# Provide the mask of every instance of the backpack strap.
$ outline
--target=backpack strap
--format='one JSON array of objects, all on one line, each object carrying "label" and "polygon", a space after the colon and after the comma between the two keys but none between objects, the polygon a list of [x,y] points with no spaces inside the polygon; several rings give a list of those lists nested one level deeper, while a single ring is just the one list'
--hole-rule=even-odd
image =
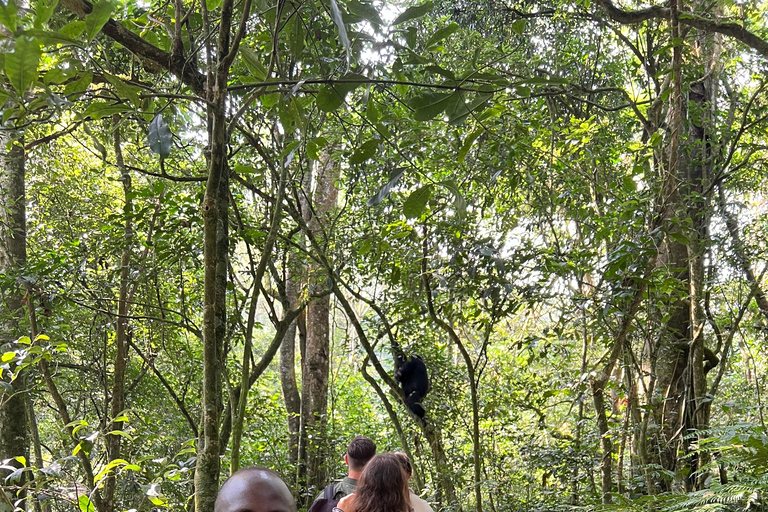
[{"label": "backpack strap", "polygon": [[331,500],[335,498],[335,486],[334,484],[330,484],[324,489],[324,493],[323,495],[324,499],[329,500]]}]

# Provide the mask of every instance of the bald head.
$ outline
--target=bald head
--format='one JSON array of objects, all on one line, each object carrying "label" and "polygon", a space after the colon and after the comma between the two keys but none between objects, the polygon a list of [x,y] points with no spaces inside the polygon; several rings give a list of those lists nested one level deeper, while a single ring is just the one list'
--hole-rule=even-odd
[{"label": "bald head", "polygon": [[240,470],[227,479],[220,489],[215,505],[215,512],[296,512],[296,507],[294,499],[290,491],[279,475],[270,469],[259,467],[249,467]]}]

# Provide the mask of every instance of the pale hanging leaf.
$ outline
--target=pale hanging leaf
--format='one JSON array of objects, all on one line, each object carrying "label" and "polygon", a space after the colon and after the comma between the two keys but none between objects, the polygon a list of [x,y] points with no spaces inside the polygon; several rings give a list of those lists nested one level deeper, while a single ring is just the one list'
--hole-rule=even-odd
[{"label": "pale hanging leaf", "polygon": [[172,148],[172,134],[167,124],[164,120],[162,114],[158,114],[150,123],[148,134],[148,140],[151,151],[157,154],[162,158],[169,156]]},{"label": "pale hanging leaf", "polygon": [[15,40],[13,52],[5,55],[5,70],[7,78],[16,91],[21,95],[25,94],[37,79],[38,75],[38,67],[42,53],[38,40],[22,35]]},{"label": "pale hanging leaf", "polygon": [[397,184],[407,168],[397,168],[390,176],[389,181],[375,194],[367,200],[367,206],[375,206],[379,204],[388,196],[391,191]]},{"label": "pale hanging leaf", "polygon": [[348,71],[351,59],[351,45],[343,20],[341,12],[336,1],[337,0],[330,0],[332,18],[338,29],[340,38],[346,52],[347,69]]}]

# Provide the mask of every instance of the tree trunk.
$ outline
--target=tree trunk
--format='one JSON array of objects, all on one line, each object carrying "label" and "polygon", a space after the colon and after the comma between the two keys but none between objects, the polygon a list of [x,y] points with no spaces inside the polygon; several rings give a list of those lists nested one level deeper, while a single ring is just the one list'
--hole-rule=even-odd
[{"label": "tree trunk", "polygon": [[[279,370],[282,389],[286,408],[289,440],[289,461],[294,467],[298,463],[301,404],[301,400],[297,384],[295,370],[295,351],[298,320],[292,322],[280,347]],[[286,292],[291,309],[298,307],[298,300],[299,284],[294,277],[294,266],[295,253],[291,252],[286,273]]]},{"label": "tree trunk", "polygon": [[[330,296],[326,295],[308,303],[306,317],[307,334],[306,338],[305,357],[302,362],[302,394],[301,399],[305,446],[307,485],[309,489],[318,489],[325,485],[326,478],[324,462],[328,459],[324,444],[327,419],[327,398],[329,373],[330,329],[329,323],[330,313]],[[327,248],[333,210],[336,204],[337,195],[336,182],[339,176],[339,172],[329,152],[325,151],[317,164],[315,175],[315,188],[312,197],[313,210],[308,225],[315,239],[323,246]],[[310,288],[320,290],[326,288],[329,277],[324,269],[319,265],[310,269]]]},{"label": "tree trunk", "polygon": [[[208,167],[208,176],[202,208],[204,239],[204,296],[202,424],[198,446],[195,479],[195,507],[197,512],[208,512],[213,510],[218,491],[220,467],[219,450],[219,425],[222,406],[221,360],[223,339],[226,327],[226,310],[225,306],[227,271],[228,239],[228,187],[226,106],[228,66],[223,66],[221,62],[217,67],[209,114],[209,123],[211,127],[211,150]],[[229,49],[229,26],[231,19],[231,10],[228,19],[222,22],[218,52],[219,58],[223,60]]]},{"label": "tree trunk", "polygon": [[[662,435],[655,441],[659,444],[652,452],[661,453],[659,462],[663,468],[678,474],[687,475],[683,483],[687,491],[700,488],[704,478],[697,481],[693,474],[707,463],[692,453],[696,448],[688,435],[699,433],[708,427],[709,417],[706,376],[704,372],[705,347],[704,278],[705,274],[704,255],[711,210],[711,178],[713,161],[708,140],[711,134],[712,111],[716,94],[712,87],[716,83],[717,65],[711,58],[712,44],[709,36],[704,35],[695,43],[703,55],[704,78],[683,85],[682,48],[684,43],[677,21],[679,0],[671,0],[672,37],[678,41],[673,50],[673,91],[669,117],[672,134],[668,150],[669,160],[667,179],[676,190],[671,196],[670,209],[665,219],[668,234],[661,260],[680,284],[675,298],[670,306],[666,334],[659,338],[657,372],[659,388],[665,391],[662,404],[656,403],[654,419]],[[667,481],[659,480],[654,485],[662,490],[670,490]]]},{"label": "tree trunk", "polygon": [[[114,115],[114,147],[116,163],[121,173],[121,178],[125,197],[124,204],[124,239],[121,260],[117,325],[115,339],[115,356],[113,382],[111,398],[111,431],[121,431],[123,422],[115,420],[125,408],[125,378],[128,356],[128,348],[130,332],[129,321],[127,317],[129,310],[128,300],[131,257],[133,234],[132,220],[133,212],[133,204],[131,190],[131,174],[125,166],[123,157],[119,127],[120,116]],[[107,479],[105,484],[104,499],[104,506],[105,512],[112,512],[114,508],[114,498],[116,483],[114,470]],[[106,441],[108,457],[110,461],[118,460],[120,456],[121,435],[113,434],[107,436]]]},{"label": "tree trunk", "polygon": [[[0,275],[7,279],[19,278],[21,270],[26,263],[26,221],[25,198],[25,173],[23,139],[17,130],[0,130]],[[16,457],[23,457],[29,462],[29,444],[26,407],[26,392],[24,388],[24,379],[20,376],[12,382],[12,392],[0,391],[0,460]],[[0,297],[0,345],[15,342],[22,334],[19,330],[19,321],[23,316],[23,289],[17,282],[14,286],[7,287],[9,291]],[[4,481],[7,471],[0,469],[0,481]],[[6,502],[3,498],[0,502],[0,511],[4,511]],[[9,499],[12,503],[16,498],[8,492]],[[19,462],[11,461],[11,465],[20,467]]]}]

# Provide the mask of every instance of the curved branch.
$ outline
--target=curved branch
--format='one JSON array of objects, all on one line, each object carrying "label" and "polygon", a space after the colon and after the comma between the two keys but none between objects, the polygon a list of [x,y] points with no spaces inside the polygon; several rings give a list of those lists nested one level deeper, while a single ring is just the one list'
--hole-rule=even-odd
[{"label": "curved branch", "polygon": [[[691,13],[680,13],[678,23],[708,32],[719,33],[737,40],[756,51],[764,57],[768,59],[768,41],[749,31],[744,26],[730,22],[721,22],[701,17]],[[669,9],[665,7],[655,6],[637,10],[625,10],[618,7],[609,0],[597,0],[598,4],[603,8],[612,20],[624,24],[637,24],[656,19],[669,19],[670,15]]]},{"label": "curved branch", "polygon": [[[110,18],[101,30],[107,36],[126,47],[130,51],[136,55],[152,62],[175,75],[198,95],[205,97],[205,75],[199,72],[193,63],[188,63],[182,55],[173,55],[158,48],[132,32],[120,23]],[[92,12],[93,6],[89,0],[62,0],[62,5],[79,16],[84,17]]]}]

